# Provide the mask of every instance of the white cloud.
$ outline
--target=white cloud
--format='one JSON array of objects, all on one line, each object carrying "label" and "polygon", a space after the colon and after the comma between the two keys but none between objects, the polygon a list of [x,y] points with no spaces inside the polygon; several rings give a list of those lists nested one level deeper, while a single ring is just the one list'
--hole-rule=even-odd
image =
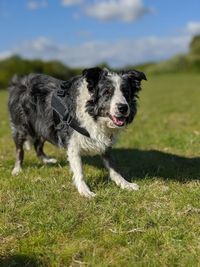
[{"label": "white cloud", "polygon": [[34,40],[25,42],[10,50],[0,53],[0,58],[4,58],[9,56],[12,54],[18,54],[27,58],[39,58],[46,60],[57,59],[72,67],[87,67],[95,65],[102,62],[106,62],[113,67],[121,67],[130,64],[136,64],[151,61],[157,61],[165,59],[177,54],[187,52],[191,39],[193,35],[191,31],[187,32],[185,31],[191,23],[188,23],[184,28],[184,30],[177,36],[160,37],[152,36],[136,39],[129,39],[112,42],[104,41],[100,42],[100,41],[87,42],[77,45],[63,44],[59,44],[43,37],[38,38]]},{"label": "white cloud", "polygon": [[11,56],[12,55],[12,51],[2,51],[4,52],[0,52],[0,60],[6,59],[7,58]]},{"label": "white cloud", "polygon": [[45,8],[48,6],[48,2],[45,0],[36,0],[38,1],[34,0],[29,0],[27,4],[27,8],[30,10],[34,10],[38,9]]},{"label": "white cloud", "polygon": [[194,22],[188,22],[184,30],[185,33],[188,34],[194,35],[196,34],[200,34],[200,22],[196,22],[192,21]]},{"label": "white cloud", "polygon": [[133,21],[138,19],[144,15],[152,11],[150,8],[144,6],[142,0],[109,0],[105,1],[99,1],[93,4],[94,5],[87,6],[85,10],[86,14],[90,16],[104,21],[115,20],[122,20],[120,21],[128,22]]},{"label": "white cloud", "polygon": [[83,0],[61,0],[61,5],[65,6],[69,6],[76,5],[83,3]]},{"label": "white cloud", "polygon": [[95,65],[102,62],[108,62],[111,66],[116,67],[123,66],[129,64],[135,64],[155,60],[165,59],[177,53],[184,52],[187,50],[190,38],[183,36],[181,37],[171,37],[167,38],[149,37],[136,40],[132,39],[126,40],[121,40],[117,42],[89,42],[75,46],[61,44],[57,44],[47,39],[42,37],[32,41],[23,43],[23,44],[12,50],[12,53],[21,55],[27,58],[40,58],[46,60],[57,59],[72,67],[86,67]]}]

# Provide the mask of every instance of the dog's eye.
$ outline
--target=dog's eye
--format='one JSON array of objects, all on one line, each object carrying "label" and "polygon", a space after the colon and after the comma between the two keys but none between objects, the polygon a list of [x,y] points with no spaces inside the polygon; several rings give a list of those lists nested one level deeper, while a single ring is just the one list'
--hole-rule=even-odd
[{"label": "dog's eye", "polygon": [[112,94],[111,90],[106,90],[104,94],[107,96],[111,96]]}]

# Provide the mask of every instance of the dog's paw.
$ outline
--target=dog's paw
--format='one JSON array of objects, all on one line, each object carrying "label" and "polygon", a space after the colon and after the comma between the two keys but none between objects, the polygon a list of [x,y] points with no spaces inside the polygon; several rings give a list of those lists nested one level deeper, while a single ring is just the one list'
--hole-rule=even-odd
[{"label": "dog's paw", "polygon": [[50,158],[46,157],[42,159],[43,163],[48,164],[56,164],[57,162],[58,161],[54,158]]},{"label": "dog's paw", "polygon": [[78,191],[81,196],[85,197],[90,199],[96,195],[96,194],[91,191],[90,190],[86,184],[85,183],[81,183],[78,187]]},{"label": "dog's paw", "polygon": [[19,174],[22,170],[22,168],[20,167],[14,167],[14,169],[13,169],[11,174],[15,176],[19,175]]},{"label": "dog's paw", "polygon": [[117,185],[123,189],[126,189],[132,191],[134,190],[135,191],[139,190],[139,186],[135,183],[131,183],[126,180],[119,174],[115,172],[111,177],[111,178]]},{"label": "dog's paw", "polygon": [[139,190],[139,186],[135,183],[124,182],[126,183],[122,183],[121,186],[122,189],[126,189],[131,191],[135,191]]}]

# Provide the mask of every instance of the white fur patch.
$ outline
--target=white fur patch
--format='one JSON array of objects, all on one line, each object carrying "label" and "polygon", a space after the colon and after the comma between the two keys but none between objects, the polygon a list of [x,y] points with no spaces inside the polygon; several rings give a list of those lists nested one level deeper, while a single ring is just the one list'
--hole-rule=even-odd
[{"label": "white fur patch", "polygon": [[76,132],[74,132],[73,136],[70,138],[76,140],[76,145],[79,146],[80,152],[84,154],[100,154],[104,152],[105,152],[106,148],[112,145],[116,136],[118,132],[118,129],[113,129],[109,128],[110,119],[108,118],[98,118],[98,121],[94,121],[94,119],[85,111],[85,107],[86,103],[90,98],[91,97],[88,91],[87,84],[85,80],[84,80],[80,89],[80,93],[77,99],[77,104],[76,113],[82,127],[86,128],[90,134],[91,138],[88,138]]},{"label": "white fur patch", "polygon": [[85,183],[83,174],[81,158],[79,149],[79,144],[77,143],[75,138],[72,138],[68,147],[68,160],[70,164],[70,167],[73,173],[73,181],[77,189],[80,194],[81,195],[88,198],[95,196],[95,194],[94,193],[90,191],[89,187]]},{"label": "white fur patch", "polygon": [[134,190],[136,191],[139,190],[139,186],[135,183],[131,183],[127,181],[118,173],[113,169],[110,169],[110,177],[112,181],[113,181],[119,186],[123,189]]},{"label": "white fur patch", "polygon": [[48,164],[56,164],[57,162],[58,161],[54,158],[43,157],[42,159],[43,163]]},{"label": "white fur patch", "polygon": [[17,165],[17,167],[16,165],[12,171],[12,175],[16,175],[14,176],[19,175],[20,172],[22,172],[22,169],[20,165]]},{"label": "white fur patch", "polygon": [[123,189],[126,189],[132,191],[132,190],[136,191],[139,190],[139,186],[135,183],[131,183],[127,181],[117,172],[112,168],[110,166],[108,162],[106,161],[104,161],[106,168],[108,169],[111,180],[113,181],[119,186]]},{"label": "white fur patch", "polygon": [[28,140],[27,139],[24,143],[24,148],[28,151],[32,150],[31,149],[31,142]]},{"label": "white fur patch", "polygon": [[[114,95],[112,97],[110,107],[110,114],[114,116],[118,115],[118,109],[117,104],[125,104],[129,107],[128,103],[127,102],[120,89],[121,84],[122,80],[121,77],[115,74],[116,75],[112,75],[110,79],[111,79],[113,83],[115,88],[114,93]],[[129,109],[127,113],[129,114],[130,110]]]}]

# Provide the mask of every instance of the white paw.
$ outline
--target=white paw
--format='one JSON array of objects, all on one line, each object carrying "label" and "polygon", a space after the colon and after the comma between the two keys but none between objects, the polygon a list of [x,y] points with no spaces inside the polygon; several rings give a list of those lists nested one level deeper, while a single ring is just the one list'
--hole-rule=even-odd
[{"label": "white paw", "polygon": [[83,182],[77,187],[79,194],[80,192],[80,195],[85,197],[90,198],[94,197],[96,194],[91,191],[90,190],[87,185]]},{"label": "white paw", "polygon": [[49,164],[48,163],[54,164],[57,163],[57,160],[54,158],[44,158],[42,159],[43,163],[47,164],[45,163]]},{"label": "white paw", "polygon": [[12,171],[12,175],[16,175],[14,176],[18,175],[22,170],[21,167],[14,167],[14,169]]},{"label": "white paw", "polygon": [[126,189],[132,191],[132,190],[136,191],[139,190],[139,186],[135,183],[134,183],[124,182],[126,183],[122,183],[121,186],[122,189]]}]

